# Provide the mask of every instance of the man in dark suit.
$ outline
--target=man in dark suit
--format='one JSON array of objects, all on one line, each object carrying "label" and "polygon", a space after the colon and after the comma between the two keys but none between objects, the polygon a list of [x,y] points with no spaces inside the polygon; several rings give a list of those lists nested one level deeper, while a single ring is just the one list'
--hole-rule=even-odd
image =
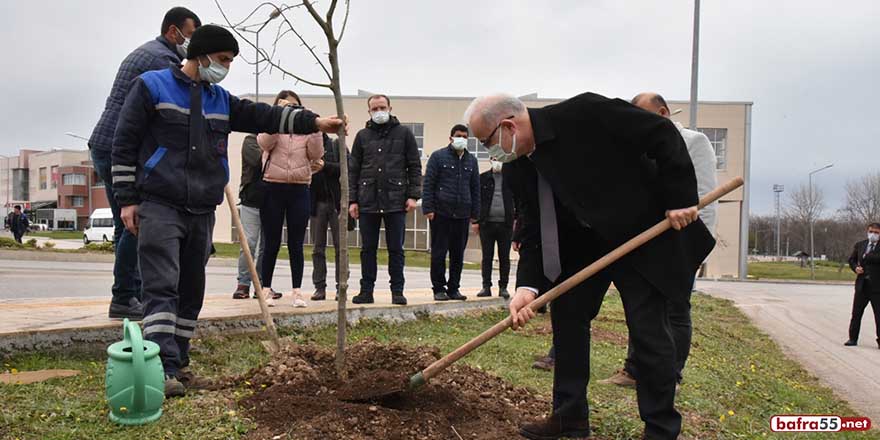
[{"label": "man in dark suit", "polygon": [[878,347],[880,347],[880,244],[880,223],[871,223],[867,229],[867,239],[856,243],[849,259],[849,264],[852,270],[857,274],[851,321],[849,328],[849,340],[843,345],[850,346],[856,346],[858,341],[863,313],[870,301],[874,314]]},{"label": "man in dark suit", "polygon": [[613,281],[623,300],[631,340],[636,350],[635,363],[641,372],[637,387],[640,416],[646,424],[644,439],[675,439],[681,431],[681,415],[674,409],[675,353],[665,309],[667,298],[686,293],[697,268],[715,244],[713,239],[698,217],[696,175],[685,145],[673,122],[620,100],[587,93],[541,109],[528,109],[515,97],[500,95],[476,98],[465,114],[472,132],[498,161],[506,162],[502,175],[517,199],[520,247],[516,293],[509,306],[515,330],[535,315],[527,305],[537,297],[637,234],[667,217],[674,227],[553,302],[552,309],[553,342],[556,349],[552,415],[522,426],[519,433],[530,439],[585,437],[590,435],[586,390],[589,377],[589,348],[590,320],[597,315],[605,292]]}]

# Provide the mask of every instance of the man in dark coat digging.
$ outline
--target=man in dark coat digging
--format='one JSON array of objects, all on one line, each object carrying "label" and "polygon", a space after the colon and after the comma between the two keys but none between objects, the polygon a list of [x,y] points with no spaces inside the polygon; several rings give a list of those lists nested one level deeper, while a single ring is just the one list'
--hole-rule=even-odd
[{"label": "man in dark coat digging", "polygon": [[698,217],[696,175],[684,142],[672,121],[640,109],[624,101],[587,93],[545,108],[528,110],[518,98],[502,95],[476,98],[464,115],[472,132],[497,160],[507,163],[502,174],[517,199],[522,230],[516,293],[509,306],[515,330],[535,315],[526,305],[605,254],[667,217],[674,227],[555,300],[552,309],[553,342],[558,353],[554,371],[553,411],[550,416],[522,425],[520,433],[531,440],[590,436],[586,390],[589,377],[589,340],[591,319],[596,316],[611,281],[621,293],[631,340],[637,352],[634,362],[642,373],[637,388],[640,416],[646,425],[643,439],[675,439],[681,431],[681,415],[674,409],[675,383],[675,352],[665,309],[667,299],[688,291],[695,271],[714,246],[714,240]]}]

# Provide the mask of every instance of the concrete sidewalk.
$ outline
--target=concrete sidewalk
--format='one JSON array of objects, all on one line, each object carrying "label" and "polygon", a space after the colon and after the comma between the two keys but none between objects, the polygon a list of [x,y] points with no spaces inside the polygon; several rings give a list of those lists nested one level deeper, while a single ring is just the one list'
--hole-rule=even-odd
[{"label": "concrete sidewalk", "polygon": [[[20,351],[54,349],[77,344],[104,344],[121,339],[121,320],[112,320],[107,317],[108,297],[91,297],[87,298],[14,299],[0,300],[0,353]],[[502,308],[506,302],[500,298],[476,298],[477,288],[461,289],[469,297],[467,301],[434,302],[431,289],[413,289],[407,291],[408,306],[392,306],[390,291],[375,291],[376,304],[368,305],[348,304],[349,323],[355,323],[362,319],[408,320],[432,314],[457,314],[479,309]],[[263,324],[257,299],[234,300],[224,295],[206,296],[195,337],[220,334],[261,331]],[[292,308],[292,298],[284,297],[270,310],[277,326],[329,324],[336,322],[337,304],[330,295],[330,300],[310,302],[307,308]]]}]

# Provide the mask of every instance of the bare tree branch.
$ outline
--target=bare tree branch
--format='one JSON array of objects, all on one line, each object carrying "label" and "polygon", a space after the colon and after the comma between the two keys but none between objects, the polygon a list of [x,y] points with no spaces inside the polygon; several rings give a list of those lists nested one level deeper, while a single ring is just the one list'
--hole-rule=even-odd
[{"label": "bare tree branch", "polygon": [[[247,43],[263,56],[266,62],[275,69],[277,69],[284,74],[292,77],[298,81],[317,87],[330,88],[332,86],[328,83],[319,83],[315,81],[308,80],[300,76],[288,71],[280,66],[280,64],[269,58],[265,50],[259,48],[239,31],[239,30],[232,26],[231,22],[220,5],[219,0],[215,0],[215,3],[224,19],[236,35]],[[285,21],[292,27],[285,17]],[[282,10],[279,7],[278,10]],[[282,11],[281,15],[284,15]]]},{"label": "bare tree branch", "polygon": [[335,11],[337,3],[337,0],[332,0],[326,16],[326,20],[325,20],[329,25],[332,21],[332,17]]},{"label": "bare tree branch", "polygon": [[[283,20],[288,26],[291,31],[296,35],[301,42],[301,45],[307,48],[308,50],[325,73],[328,79],[332,80],[332,76],[330,72],[326,67],[321,58],[316,54],[314,50],[314,46],[308,44],[305,40],[303,36],[297,31],[289,20],[283,11],[279,14]],[[310,11],[314,11],[310,4],[304,1],[304,3]],[[322,29],[324,29],[324,25],[322,24]]]},{"label": "bare tree branch", "polygon": [[302,0],[302,3],[307,9],[313,18],[326,33],[327,29],[327,22],[323,20],[320,15],[309,0]]},{"label": "bare tree branch", "polygon": [[336,38],[337,45],[341,41],[345,32],[349,16],[350,8],[350,1],[346,0],[345,3],[346,8],[342,26],[339,34]]}]

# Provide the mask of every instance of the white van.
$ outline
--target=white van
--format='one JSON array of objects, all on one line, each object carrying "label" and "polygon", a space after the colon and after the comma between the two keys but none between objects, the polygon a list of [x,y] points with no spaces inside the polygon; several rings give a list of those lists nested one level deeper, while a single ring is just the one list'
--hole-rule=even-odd
[{"label": "white van", "polygon": [[112,212],[110,208],[100,208],[93,211],[89,219],[89,223],[84,231],[83,241],[86,245],[93,241],[100,242],[112,242],[114,237],[114,224]]}]

